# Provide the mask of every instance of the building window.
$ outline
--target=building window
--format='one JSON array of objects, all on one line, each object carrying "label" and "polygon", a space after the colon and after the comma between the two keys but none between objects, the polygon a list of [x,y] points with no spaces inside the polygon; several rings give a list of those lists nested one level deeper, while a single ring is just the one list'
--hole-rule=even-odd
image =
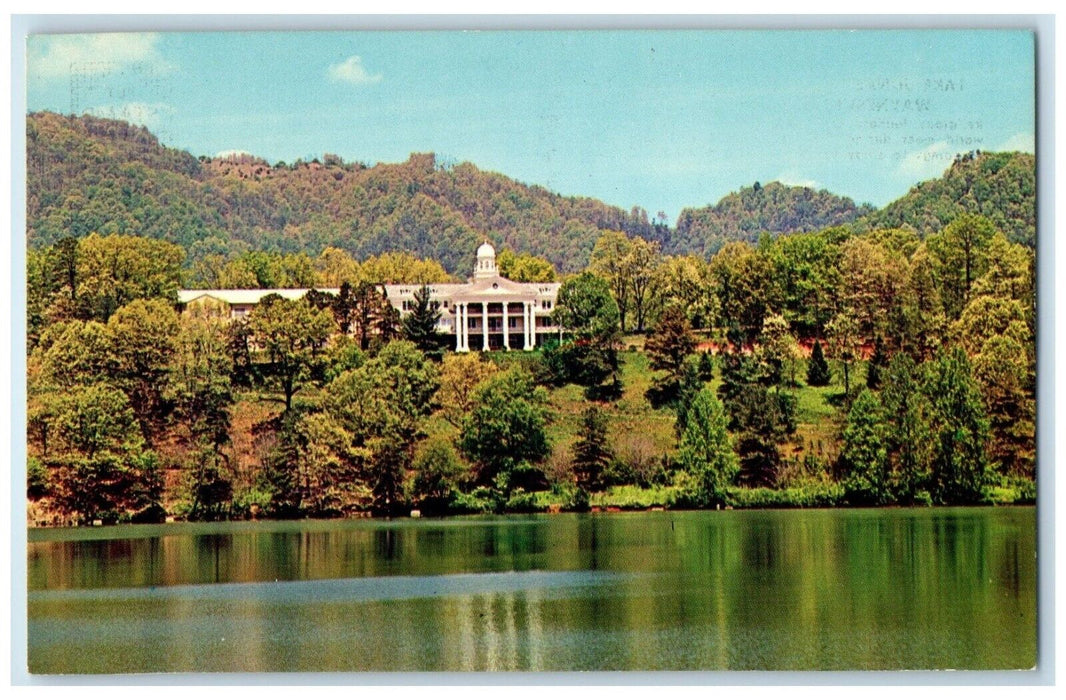
[{"label": "building window", "polygon": [[512,317],[511,316],[508,320],[508,324],[509,328],[513,329],[517,328],[517,320],[519,319]]}]

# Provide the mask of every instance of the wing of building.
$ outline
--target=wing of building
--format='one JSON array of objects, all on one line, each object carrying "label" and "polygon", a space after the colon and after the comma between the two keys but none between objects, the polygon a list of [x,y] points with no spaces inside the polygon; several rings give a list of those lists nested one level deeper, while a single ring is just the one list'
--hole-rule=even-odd
[{"label": "wing of building", "polygon": [[[561,329],[552,324],[550,316],[555,304],[560,283],[521,283],[503,278],[498,272],[494,248],[487,241],[478,248],[474,277],[465,284],[429,284],[430,301],[441,314],[438,326],[441,333],[454,337],[454,350],[461,352],[476,350],[531,350],[549,336],[557,335]],[[289,299],[303,298],[309,289],[237,289],[233,290],[179,290],[178,301],[185,305],[204,303],[223,304],[233,319],[244,317],[267,295],[276,294]],[[410,313],[415,303],[415,294],[422,286],[417,284],[381,285],[388,302],[403,315]],[[319,291],[336,294],[340,290],[327,288]]]}]

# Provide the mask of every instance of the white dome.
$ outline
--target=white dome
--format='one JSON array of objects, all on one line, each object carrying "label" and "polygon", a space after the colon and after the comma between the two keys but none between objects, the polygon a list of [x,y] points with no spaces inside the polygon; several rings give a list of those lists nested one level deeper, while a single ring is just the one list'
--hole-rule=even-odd
[{"label": "white dome", "polygon": [[476,254],[478,258],[489,257],[495,257],[495,250],[493,246],[487,241],[477,248]]}]

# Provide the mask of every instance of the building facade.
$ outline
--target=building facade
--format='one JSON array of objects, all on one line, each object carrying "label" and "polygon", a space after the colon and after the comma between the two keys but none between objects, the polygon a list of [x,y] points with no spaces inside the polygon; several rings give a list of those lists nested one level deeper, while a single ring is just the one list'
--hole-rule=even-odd
[{"label": "building facade", "polygon": [[[429,284],[430,302],[441,314],[438,324],[439,332],[454,338],[453,347],[458,352],[489,350],[532,350],[546,338],[559,335],[560,329],[552,323],[550,315],[555,305],[560,283],[520,283],[501,277],[497,268],[494,248],[487,241],[478,248],[474,276],[468,283]],[[276,294],[289,299],[302,298],[309,289],[274,289],[260,290],[241,289],[237,290],[179,290],[179,302],[186,305],[212,300],[228,306],[230,318],[243,318],[267,295]],[[412,312],[415,302],[415,295],[422,286],[417,284],[381,285],[386,299],[403,316]],[[320,290],[337,295],[338,288]]]}]

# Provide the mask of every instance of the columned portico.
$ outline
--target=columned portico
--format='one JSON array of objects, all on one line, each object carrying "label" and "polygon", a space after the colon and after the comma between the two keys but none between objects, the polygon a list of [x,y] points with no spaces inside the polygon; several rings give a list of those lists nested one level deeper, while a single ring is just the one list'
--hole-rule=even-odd
[{"label": "columned portico", "polygon": [[[487,242],[477,249],[477,261],[473,276],[467,283],[441,283],[430,285],[430,298],[444,314],[451,314],[451,327],[456,335],[454,347],[456,352],[532,350],[537,346],[537,332],[556,329],[543,320],[544,327],[537,328],[538,308],[546,314],[555,302],[560,284],[555,282],[516,282],[501,276],[496,265],[495,249]],[[402,314],[411,312],[419,285],[411,284],[385,285],[386,298]],[[447,321],[441,320],[441,326],[448,327]]]}]

